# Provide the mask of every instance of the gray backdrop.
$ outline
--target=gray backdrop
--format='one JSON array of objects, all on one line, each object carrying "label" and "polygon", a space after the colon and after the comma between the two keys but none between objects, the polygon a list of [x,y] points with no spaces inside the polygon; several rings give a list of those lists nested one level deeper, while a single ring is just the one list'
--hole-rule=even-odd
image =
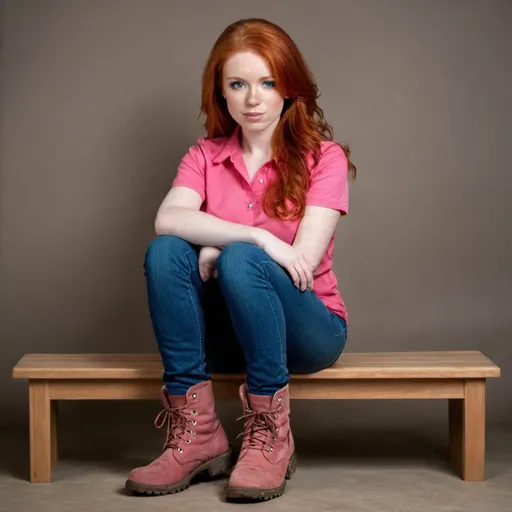
[{"label": "gray backdrop", "polygon": [[[350,315],[348,351],[480,350],[502,367],[503,377],[488,384],[488,419],[501,424],[511,422],[511,256],[512,241],[510,196],[512,180],[510,159],[512,70],[510,65],[512,1],[300,0],[241,2],[237,0],[198,1],[132,0],[12,0],[3,2],[1,76],[0,187],[1,297],[0,424],[26,425],[27,385],[11,380],[11,368],[23,354],[37,352],[151,352],[156,350],[148,312],[142,263],[147,244],[152,239],[154,214],[170,185],[180,158],[203,132],[198,115],[202,66],[215,39],[228,24],[243,17],[265,17],[281,25],[296,41],[316,77],[322,94],[320,102],[338,140],[350,142],[360,178],[351,189],[351,213],[338,224],[335,266]],[[296,423],[310,424],[312,409],[337,428],[349,420],[356,424],[440,420],[447,407],[436,402],[387,403],[362,402],[337,404],[296,404]],[[112,421],[114,404],[82,404],[86,411],[98,410]],[[132,403],[119,405],[132,415],[145,405]]]}]

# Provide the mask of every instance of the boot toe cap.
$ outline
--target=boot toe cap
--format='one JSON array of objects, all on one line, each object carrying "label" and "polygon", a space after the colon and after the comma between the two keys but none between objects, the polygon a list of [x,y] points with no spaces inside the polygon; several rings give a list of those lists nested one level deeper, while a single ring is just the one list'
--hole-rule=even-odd
[{"label": "boot toe cap", "polygon": [[143,485],[155,486],[160,485],[165,485],[167,480],[162,472],[157,472],[149,470],[145,467],[140,467],[132,470],[128,475],[127,479],[138,484]]},{"label": "boot toe cap", "polygon": [[279,487],[282,483],[282,478],[278,475],[268,472],[268,468],[264,468],[256,466],[244,466],[235,469],[232,473],[229,480],[229,487],[259,489],[271,489]]},{"label": "boot toe cap", "polygon": [[169,465],[162,461],[157,459],[157,460],[146,466],[135,468],[128,475],[128,479],[134,482],[142,485],[155,486],[167,485],[181,475],[174,475]]}]

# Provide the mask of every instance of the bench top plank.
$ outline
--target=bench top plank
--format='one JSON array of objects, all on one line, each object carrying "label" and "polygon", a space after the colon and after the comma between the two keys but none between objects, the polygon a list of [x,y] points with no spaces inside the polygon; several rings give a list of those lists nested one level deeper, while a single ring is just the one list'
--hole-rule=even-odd
[{"label": "bench top plank", "polygon": [[[432,351],[425,352],[344,353],[332,367],[313,374],[291,376],[293,380],[328,379],[403,379],[426,378],[487,378],[500,376],[500,368],[478,351]],[[18,379],[161,379],[163,374],[162,362],[158,353],[150,354],[26,354],[14,368],[12,377]],[[229,374],[216,374],[211,376],[215,380],[239,380],[241,375]]]}]

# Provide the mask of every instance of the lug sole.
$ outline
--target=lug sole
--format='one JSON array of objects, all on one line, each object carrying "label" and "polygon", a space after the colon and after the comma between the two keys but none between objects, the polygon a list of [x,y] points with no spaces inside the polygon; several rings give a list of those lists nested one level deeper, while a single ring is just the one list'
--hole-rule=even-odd
[{"label": "lug sole", "polygon": [[172,494],[184,491],[189,487],[192,479],[198,475],[206,472],[211,478],[225,473],[232,467],[232,452],[230,448],[227,452],[207,462],[202,464],[195,469],[181,481],[166,485],[153,485],[131,480],[126,481],[125,487],[133,493],[141,495],[161,495]]},{"label": "lug sole", "polygon": [[291,479],[292,475],[296,472],[297,462],[295,452],[290,459],[284,480],[280,487],[269,489],[252,488],[232,487],[228,486],[226,489],[226,497],[227,501],[267,501],[279,497],[284,493],[286,485],[286,480]]}]

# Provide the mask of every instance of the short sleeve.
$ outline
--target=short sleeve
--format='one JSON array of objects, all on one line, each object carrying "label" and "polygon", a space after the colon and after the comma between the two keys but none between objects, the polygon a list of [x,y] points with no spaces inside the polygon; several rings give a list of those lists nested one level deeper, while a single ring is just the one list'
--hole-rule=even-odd
[{"label": "short sleeve", "polygon": [[349,198],[348,169],[348,161],[343,151],[340,146],[333,142],[323,142],[321,149],[321,155],[317,166],[312,170],[310,186],[306,196],[306,205],[324,207],[338,210],[344,214],[348,214]]},{"label": "short sleeve", "polygon": [[172,184],[172,187],[184,186],[195,190],[201,197],[204,202],[206,196],[205,183],[205,175],[206,161],[200,139],[196,145],[192,146],[182,158],[178,167],[177,174]]}]

